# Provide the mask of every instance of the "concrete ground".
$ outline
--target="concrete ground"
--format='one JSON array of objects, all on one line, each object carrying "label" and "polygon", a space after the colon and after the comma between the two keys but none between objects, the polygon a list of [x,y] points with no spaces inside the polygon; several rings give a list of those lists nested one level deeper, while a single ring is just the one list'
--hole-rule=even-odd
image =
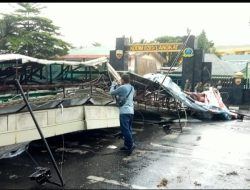
[{"label": "concrete ground", "polygon": [[[134,124],[134,135],[137,146],[133,153],[129,156],[118,150],[123,141],[113,136],[119,129],[96,130],[66,135],[49,139],[50,146],[61,171],[66,184],[63,188],[81,189],[154,189],[175,188],[179,189],[194,188],[205,188],[212,189],[225,188],[250,189],[250,120],[219,122],[201,122],[198,120],[191,119],[186,123],[182,133],[179,132],[177,124],[172,125],[177,128],[170,130],[157,125],[148,125]],[[0,187],[4,189],[7,188],[19,189],[20,188],[27,189],[44,188],[42,189],[61,188],[51,184],[39,185],[34,181],[32,181],[27,177],[34,172],[37,165],[45,167],[50,167],[52,172],[52,181],[59,181],[51,163],[47,152],[41,141],[36,141],[31,143],[29,150],[14,158],[0,160]],[[30,154],[35,161],[30,158]]]}]

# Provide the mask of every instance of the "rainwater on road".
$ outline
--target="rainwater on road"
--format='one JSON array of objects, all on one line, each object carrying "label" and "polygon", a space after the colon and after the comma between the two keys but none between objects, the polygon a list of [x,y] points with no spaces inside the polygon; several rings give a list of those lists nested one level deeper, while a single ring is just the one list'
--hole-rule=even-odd
[{"label": "rainwater on road", "polygon": [[[245,119],[242,121],[236,120],[223,122],[219,121],[215,122],[202,122],[198,120],[189,119],[187,123],[182,123],[183,127],[183,131],[181,134],[178,128],[178,123],[172,125],[171,130],[158,125],[152,125],[134,124],[134,136],[137,147],[131,155],[119,151],[119,147],[122,147],[123,140],[113,136],[115,133],[119,132],[119,128],[95,130],[69,134],[48,139],[49,143],[65,182],[64,189],[141,189],[161,189],[210,188],[225,188],[250,189],[250,120]],[[59,181],[43,142],[39,140],[31,143],[28,150],[17,157],[0,160],[0,188],[25,189],[29,189],[42,188],[40,189],[63,188],[50,184],[39,185],[27,177],[35,171],[35,167],[39,166],[44,167],[50,167],[52,174],[51,181]]]}]

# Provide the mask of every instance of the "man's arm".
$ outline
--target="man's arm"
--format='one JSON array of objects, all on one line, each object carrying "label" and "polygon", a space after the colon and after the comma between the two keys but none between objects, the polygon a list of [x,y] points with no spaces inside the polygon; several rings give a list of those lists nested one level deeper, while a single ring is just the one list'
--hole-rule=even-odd
[{"label": "man's arm", "polygon": [[124,87],[123,86],[117,87],[117,83],[114,81],[113,80],[110,90],[110,94],[113,95],[119,95],[119,96],[123,94],[124,92]]}]

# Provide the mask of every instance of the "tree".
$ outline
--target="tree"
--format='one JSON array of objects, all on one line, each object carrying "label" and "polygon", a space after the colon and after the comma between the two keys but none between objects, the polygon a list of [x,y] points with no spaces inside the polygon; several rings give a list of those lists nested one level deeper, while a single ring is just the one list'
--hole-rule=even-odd
[{"label": "tree", "polygon": [[[204,51],[204,53],[215,53],[217,56],[216,50],[214,46],[214,45],[213,41],[209,41],[206,36],[206,34],[204,30],[203,29],[201,33],[198,37],[197,35],[197,45],[199,49],[203,49]],[[186,36],[162,36],[157,38],[154,40],[160,43],[184,43],[185,39],[186,41]],[[168,61],[167,65],[168,64],[171,64],[173,61],[176,55],[176,53],[161,53],[161,54],[164,58],[165,56]],[[188,28],[187,30],[189,30]]]},{"label": "tree", "polygon": [[68,43],[59,38],[60,34],[59,31],[59,27],[55,26],[51,20],[44,17],[38,16],[42,8],[36,3],[18,3],[18,9],[12,14],[2,14],[3,18],[0,21],[0,51],[3,53],[17,53],[34,57],[38,58],[49,59],[55,58],[60,56],[65,55],[72,46]]},{"label": "tree", "polygon": [[[185,41],[186,37],[187,36],[162,36],[160,37],[156,37],[154,41],[161,43],[183,43]],[[168,61],[163,65],[167,66],[171,66],[173,62],[177,55],[177,53],[162,52],[160,53],[162,57],[163,57]],[[178,64],[181,60],[181,56],[178,60]]]},{"label": "tree", "polygon": [[185,39],[187,37],[183,36],[162,36],[157,38],[154,40],[160,43],[182,43]]},{"label": "tree", "polygon": [[9,52],[7,51],[7,47],[9,44],[9,38],[11,35],[11,34],[15,32],[13,24],[15,20],[11,15],[10,17],[6,17],[5,19],[0,20],[0,49],[1,53],[5,53]]},{"label": "tree", "polygon": [[207,38],[206,34],[204,30],[203,29],[201,33],[197,38],[197,45],[199,49],[203,49],[204,51],[204,53],[215,53],[216,49],[215,49],[213,41],[209,41]]}]

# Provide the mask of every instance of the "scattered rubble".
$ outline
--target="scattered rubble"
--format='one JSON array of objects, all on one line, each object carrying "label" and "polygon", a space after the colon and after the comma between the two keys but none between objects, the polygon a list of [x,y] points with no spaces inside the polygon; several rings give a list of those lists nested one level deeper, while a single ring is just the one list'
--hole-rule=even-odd
[{"label": "scattered rubble", "polygon": [[234,171],[232,172],[230,172],[225,175],[231,176],[229,175],[238,175],[238,173]]},{"label": "scattered rubble", "polygon": [[166,187],[168,183],[168,180],[165,178],[163,178],[160,183],[160,184],[157,185],[158,189],[160,187]]},{"label": "scattered rubble", "polygon": [[57,151],[55,152],[63,152],[61,151],[72,153],[77,153],[82,155],[83,154],[89,153],[87,152],[89,151],[84,151],[76,149],[66,148],[59,148],[55,150]]},{"label": "scattered rubble", "polygon": [[180,183],[182,182],[182,177],[181,176],[177,176],[177,182]]},{"label": "scattered rubble", "polygon": [[116,149],[117,147],[118,146],[110,145],[106,148],[112,149]]},{"label": "scattered rubble", "polygon": [[18,177],[18,176],[14,174],[15,175],[11,175],[10,174],[9,179],[17,179]]},{"label": "scattered rubble", "polygon": [[201,184],[196,181],[194,183],[195,186],[201,186]]},{"label": "scattered rubble", "polygon": [[79,146],[83,147],[90,148],[92,147],[90,145],[83,144]]}]

